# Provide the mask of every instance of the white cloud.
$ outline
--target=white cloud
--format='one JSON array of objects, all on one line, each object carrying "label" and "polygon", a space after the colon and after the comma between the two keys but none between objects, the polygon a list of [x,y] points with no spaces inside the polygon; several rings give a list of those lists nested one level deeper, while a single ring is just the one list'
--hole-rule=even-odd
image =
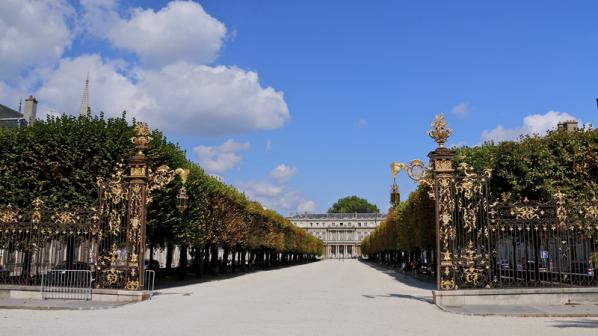
[{"label": "white cloud", "polygon": [[271,140],[267,140],[266,143],[265,147],[265,151],[266,153],[270,153],[272,149],[272,144]]},{"label": "white cloud", "polygon": [[282,93],[270,88],[260,86],[257,73],[233,67],[220,66],[214,67],[200,65],[196,66],[183,63],[168,66],[158,70],[136,68],[129,70],[124,62],[104,60],[98,55],[84,55],[73,59],[67,58],[61,60],[57,68],[42,75],[43,84],[37,93],[40,103],[59,111],[71,114],[78,113],[85,74],[90,73],[90,97],[92,113],[103,111],[109,116],[118,116],[126,109],[129,116],[148,122],[152,127],[171,132],[203,136],[215,136],[278,128],[289,119],[289,112]]},{"label": "white cloud", "polygon": [[197,160],[200,166],[209,173],[219,173],[227,171],[236,167],[242,162],[242,157],[236,153],[250,149],[250,143],[241,143],[237,142],[232,139],[229,139],[221,145],[212,147],[208,146],[198,146],[193,148],[193,152],[197,155]]},{"label": "white cloud", "polygon": [[544,134],[547,130],[556,129],[558,122],[569,120],[576,120],[576,118],[566,112],[550,111],[542,115],[540,114],[535,114],[524,117],[522,125],[514,128],[505,128],[504,126],[500,125],[489,131],[484,129],[481,136],[484,141],[494,141],[496,142],[512,140],[517,140],[522,135]]},{"label": "white cloud", "polygon": [[469,104],[467,103],[460,103],[452,108],[451,111],[454,114],[458,116],[464,116],[469,113],[471,109]]},{"label": "white cloud", "polygon": [[266,197],[271,198],[280,196],[284,192],[284,188],[280,185],[276,185],[268,181],[250,181],[248,182],[241,183],[241,188],[247,191],[256,197]]},{"label": "white cloud", "polygon": [[[84,55],[73,59],[67,58],[61,60],[55,70],[42,75],[43,84],[36,94],[41,107],[63,113],[76,114],[79,110],[86,73],[89,71],[90,81],[90,105],[94,114],[104,111],[108,116],[120,116],[123,110],[132,111],[132,115],[141,120],[146,120],[143,116],[143,111],[154,111],[158,109],[158,104],[150,94],[142,90],[126,76],[122,62],[114,61],[103,61],[99,55]],[[149,125],[155,127],[160,125]]]},{"label": "white cloud", "polygon": [[314,201],[306,199],[300,192],[291,190],[287,183],[297,172],[297,169],[288,165],[280,164],[269,173],[269,180],[251,181],[239,183],[239,189],[245,192],[249,197],[258,201],[267,208],[275,210],[281,213],[297,212],[301,213],[306,212],[312,212],[316,210],[316,205]]},{"label": "white cloud", "polygon": [[313,212],[316,208],[315,202],[305,199],[299,192],[290,190],[285,186],[275,184],[269,181],[251,181],[242,183],[239,186],[240,190],[244,191],[249,197],[259,202],[269,209],[272,209],[281,213],[300,212]]},{"label": "white cloud", "polygon": [[284,164],[279,164],[279,165],[274,168],[274,169],[270,171],[269,176],[272,179],[280,183],[286,182],[288,181],[297,174],[297,168],[295,167]]},{"label": "white cloud", "polygon": [[316,210],[316,206],[315,202],[311,201],[307,201],[302,203],[297,206],[297,212],[300,213],[312,213]]},{"label": "white cloud", "polygon": [[31,69],[37,66],[43,66],[50,65],[60,58],[64,50],[69,47],[73,36],[69,28],[69,21],[73,18],[74,10],[65,0],[39,0],[35,1],[27,0],[2,0],[0,6],[0,79],[8,80],[18,76],[22,71]]},{"label": "white cloud", "polygon": [[139,87],[157,100],[160,108],[151,115],[145,115],[149,122],[154,122],[163,129],[198,135],[215,135],[232,134],[280,127],[289,120],[289,112],[282,92],[260,85],[257,73],[233,67],[220,66],[212,67],[202,65],[196,66],[183,63],[179,63],[156,70],[140,70],[136,73],[139,83]]},{"label": "white cloud", "polygon": [[225,25],[205,12],[200,4],[190,1],[172,1],[159,10],[136,8],[131,11],[129,17],[119,17],[115,2],[111,0],[99,2],[93,1],[83,1],[85,15],[90,21],[89,27],[92,33],[106,38],[117,47],[132,51],[139,56],[143,64],[151,66],[160,66],[180,62],[185,62],[193,64],[209,64],[217,57],[226,36],[226,29]]}]

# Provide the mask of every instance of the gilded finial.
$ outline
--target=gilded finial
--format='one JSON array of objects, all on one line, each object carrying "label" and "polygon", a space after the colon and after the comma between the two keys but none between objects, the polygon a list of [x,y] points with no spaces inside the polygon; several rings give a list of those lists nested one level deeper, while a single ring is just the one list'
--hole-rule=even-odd
[{"label": "gilded finial", "polygon": [[447,127],[448,124],[443,114],[436,115],[435,120],[431,124],[431,128],[428,134],[437,143],[440,148],[443,148],[445,143],[452,133],[451,129]]},{"label": "gilded finial", "polygon": [[144,155],[143,152],[147,147],[147,144],[152,141],[152,137],[150,136],[151,132],[147,124],[148,123],[138,122],[135,126],[135,137],[131,137],[131,142],[136,145],[138,151],[138,155]]},{"label": "gilded finial", "polygon": [[405,165],[402,163],[397,163],[393,161],[390,166],[391,168],[391,173],[393,178],[396,178],[397,174],[401,171],[400,170],[405,168]]},{"label": "gilded finial", "polygon": [[175,174],[179,175],[182,181],[183,185],[185,184],[188,178],[190,171],[189,169],[178,168],[175,170]]}]

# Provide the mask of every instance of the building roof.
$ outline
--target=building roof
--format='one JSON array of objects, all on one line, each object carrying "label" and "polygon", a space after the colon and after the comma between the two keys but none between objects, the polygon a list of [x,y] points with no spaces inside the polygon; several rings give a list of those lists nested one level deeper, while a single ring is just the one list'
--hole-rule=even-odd
[{"label": "building roof", "polygon": [[326,213],[322,214],[298,214],[288,218],[291,220],[317,220],[328,219],[332,220],[345,219],[382,219],[386,218],[386,214],[376,213]]},{"label": "building roof", "polygon": [[9,118],[23,118],[23,114],[20,113],[4,105],[0,104],[0,119]]}]

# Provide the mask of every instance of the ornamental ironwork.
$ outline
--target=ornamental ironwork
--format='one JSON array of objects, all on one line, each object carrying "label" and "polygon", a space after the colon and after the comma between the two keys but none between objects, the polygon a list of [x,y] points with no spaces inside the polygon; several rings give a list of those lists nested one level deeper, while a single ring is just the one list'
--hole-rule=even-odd
[{"label": "ornamental ironwork", "polygon": [[477,172],[464,162],[454,169],[453,165],[454,151],[443,147],[452,132],[443,116],[438,115],[432,125],[429,135],[438,143],[438,148],[428,155],[430,160],[429,169],[420,164],[424,173],[414,178],[409,172],[410,164],[391,163],[393,177],[404,169],[415,181],[430,186],[430,195],[436,205],[437,237],[437,287],[442,290],[515,287],[557,287],[598,286],[598,265],[592,264],[592,255],[598,252],[598,200],[574,200],[558,190],[551,201],[543,202],[525,199],[514,202],[507,199],[495,199],[488,187],[491,171]]},{"label": "ornamental ironwork", "polygon": [[97,179],[98,199],[94,204],[81,208],[73,208],[67,204],[58,208],[46,208],[41,198],[35,198],[28,208],[21,209],[10,206],[0,206],[0,284],[39,285],[42,275],[56,269],[74,269],[89,270],[94,273],[94,287],[135,290],[143,288],[147,204],[151,201],[151,193],[163,188],[174,179],[175,175],[188,174],[188,171],[176,172],[167,166],[159,166],[154,172],[150,168],[150,164],[144,152],[151,139],[151,133],[146,124],[136,124],[135,135],[131,140],[136,150],[135,155],[126,163],[116,163],[110,177]]}]

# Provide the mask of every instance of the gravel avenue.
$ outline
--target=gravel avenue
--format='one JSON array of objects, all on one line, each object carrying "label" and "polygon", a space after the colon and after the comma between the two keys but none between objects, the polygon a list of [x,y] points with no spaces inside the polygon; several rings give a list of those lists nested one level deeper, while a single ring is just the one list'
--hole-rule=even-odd
[{"label": "gravel avenue", "polygon": [[531,331],[538,335],[596,335],[598,319],[582,318],[543,318],[475,317],[442,312],[431,301],[431,285],[415,280],[404,278],[396,273],[382,270],[356,260],[327,260],[319,262],[281,269],[251,273],[231,278],[160,290],[153,300],[112,309],[80,311],[56,311],[0,310],[0,335],[118,335],[131,334],[147,336],[152,335],[410,335],[465,335],[469,334],[498,335],[526,335]]}]

